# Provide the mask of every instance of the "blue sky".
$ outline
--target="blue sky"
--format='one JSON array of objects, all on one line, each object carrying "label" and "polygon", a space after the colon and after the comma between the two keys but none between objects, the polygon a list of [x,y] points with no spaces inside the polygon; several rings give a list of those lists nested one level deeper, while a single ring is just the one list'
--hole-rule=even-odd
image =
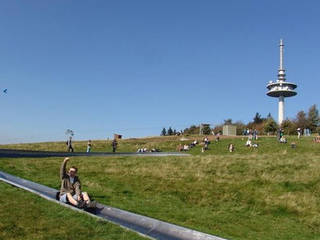
[{"label": "blue sky", "polygon": [[319,102],[319,75],[320,37],[319,28],[320,16],[318,12],[320,1],[240,1],[236,0],[218,1],[206,0],[196,1],[174,0],[152,1],[148,0],[124,1],[51,1],[47,0],[29,1],[3,0],[0,7],[0,89],[8,88],[8,94],[0,94],[0,143],[65,140],[65,129],[74,129],[76,140],[105,139],[116,132],[128,137],[159,135],[162,128],[171,126],[178,130],[202,122],[217,124],[228,118],[245,122],[251,121],[257,111],[265,117],[269,112],[277,119],[277,99],[265,96],[267,81],[275,80],[279,63],[279,39],[283,37],[285,45],[284,67],[287,71],[287,80],[297,84],[298,96],[285,99],[286,117],[293,118],[299,110],[307,111],[310,106]]}]

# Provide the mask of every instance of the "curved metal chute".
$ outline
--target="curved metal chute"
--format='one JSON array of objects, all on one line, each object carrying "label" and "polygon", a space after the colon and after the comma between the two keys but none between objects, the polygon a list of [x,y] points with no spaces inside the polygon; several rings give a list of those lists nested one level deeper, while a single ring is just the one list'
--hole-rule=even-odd
[{"label": "curved metal chute", "polygon": [[64,206],[90,215],[117,224],[124,228],[138,233],[139,234],[152,239],[163,240],[227,240],[222,238],[207,234],[183,227],[179,226],[155,219],[108,206],[98,203],[95,212],[87,212],[66,204],[60,202],[56,200],[56,196],[57,190],[19,177],[0,171],[0,180],[38,195],[46,199],[60,204]]}]

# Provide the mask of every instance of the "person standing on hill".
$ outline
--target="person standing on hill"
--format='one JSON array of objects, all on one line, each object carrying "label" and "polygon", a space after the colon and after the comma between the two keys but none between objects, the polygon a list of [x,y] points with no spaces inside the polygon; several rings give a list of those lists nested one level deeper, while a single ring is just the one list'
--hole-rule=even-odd
[{"label": "person standing on hill", "polygon": [[116,151],[117,146],[118,144],[115,138],[112,142],[113,153],[117,152]]},{"label": "person standing on hill", "polygon": [[91,152],[91,150],[92,144],[90,139],[87,144],[87,153]]},{"label": "person standing on hill", "polygon": [[297,128],[298,139],[300,139],[301,135],[301,129],[299,128]]},{"label": "person standing on hill", "polygon": [[74,166],[70,167],[68,173],[66,170],[66,166],[69,160],[70,160],[67,156],[67,158],[65,158],[61,166],[60,173],[61,185],[59,197],[59,201],[66,203],[69,203],[79,208],[91,207],[95,207],[95,201],[91,201],[87,193],[85,192],[81,192],[81,184],[79,179],[77,175],[77,168]]},{"label": "person standing on hill", "polygon": [[67,151],[70,152],[74,152],[74,150],[72,146],[72,137],[70,136],[68,141],[66,142],[67,146]]}]

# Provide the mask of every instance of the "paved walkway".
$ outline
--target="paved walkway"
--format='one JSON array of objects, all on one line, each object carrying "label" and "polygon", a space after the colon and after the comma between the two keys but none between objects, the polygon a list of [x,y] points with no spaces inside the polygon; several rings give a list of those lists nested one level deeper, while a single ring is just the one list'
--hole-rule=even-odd
[{"label": "paved walkway", "polygon": [[157,157],[166,156],[189,156],[189,154],[176,152],[148,152],[144,153],[122,152],[115,153],[105,152],[93,152],[89,153],[83,152],[75,152],[71,153],[67,152],[60,152],[38,151],[16,150],[4,149],[0,149],[0,158],[23,158],[30,157],[34,158],[53,157],[61,157],[82,156],[101,156],[105,157],[124,156],[153,156]]}]

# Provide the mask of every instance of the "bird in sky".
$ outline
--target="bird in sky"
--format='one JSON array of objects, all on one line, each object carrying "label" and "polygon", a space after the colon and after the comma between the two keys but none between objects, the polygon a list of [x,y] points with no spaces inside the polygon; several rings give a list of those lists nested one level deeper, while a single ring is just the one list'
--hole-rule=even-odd
[{"label": "bird in sky", "polygon": [[5,89],[4,88],[3,93],[7,94],[7,89]]}]

